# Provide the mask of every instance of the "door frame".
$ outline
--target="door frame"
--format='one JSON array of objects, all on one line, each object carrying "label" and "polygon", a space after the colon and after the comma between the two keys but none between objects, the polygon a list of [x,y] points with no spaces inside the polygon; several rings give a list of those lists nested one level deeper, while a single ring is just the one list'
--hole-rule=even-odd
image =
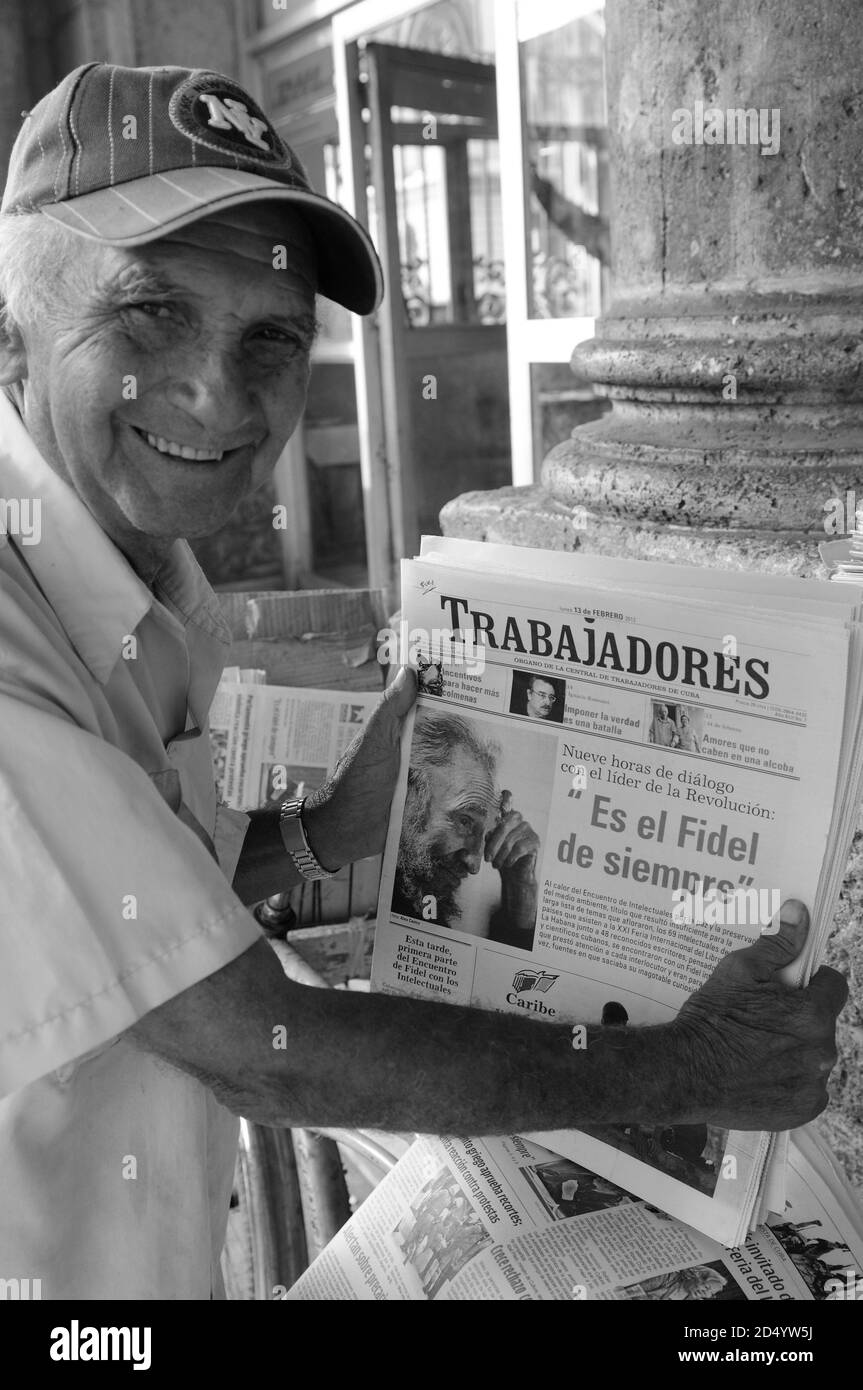
[{"label": "door frame", "polygon": [[[595,335],[596,318],[587,316],[555,319],[531,318],[529,302],[526,206],[527,186],[527,163],[524,144],[524,96],[520,63],[517,0],[495,0],[495,60],[497,72],[499,146],[508,156],[501,159],[501,199],[507,314],[510,415],[514,486],[537,483],[541,459],[535,458],[531,370],[534,364],[557,363],[568,364],[577,345]],[[579,7],[570,0],[559,0],[561,20],[577,17]],[[557,7],[554,0],[536,1],[536,17],[551,17]]]}]

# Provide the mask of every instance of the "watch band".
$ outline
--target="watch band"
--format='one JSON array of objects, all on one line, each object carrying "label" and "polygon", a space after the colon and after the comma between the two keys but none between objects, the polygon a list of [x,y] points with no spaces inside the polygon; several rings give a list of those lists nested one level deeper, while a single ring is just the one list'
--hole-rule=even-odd
[{"label": "watch band", "polygon": [[315,881],[332,878],[339,870],[327,871],[318,861],[307,840],[301,816],[305,798],[299,799],[293,798],[282,803],[279,815],[279,826],[285,848],[301,878],[307,881]]}]

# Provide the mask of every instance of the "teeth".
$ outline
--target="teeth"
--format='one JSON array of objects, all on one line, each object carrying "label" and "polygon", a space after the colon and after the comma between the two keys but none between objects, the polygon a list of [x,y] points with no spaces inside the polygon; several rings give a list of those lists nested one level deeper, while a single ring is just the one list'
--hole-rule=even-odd
[{"label": "teeth", "polygon": [[149,445],[161,452],[176,457],[181,457],[186,460],[205,461],[219,461],[223,456],[223,451],[216,452],[196,449],[170,441],[148,432],[145,437]]}]

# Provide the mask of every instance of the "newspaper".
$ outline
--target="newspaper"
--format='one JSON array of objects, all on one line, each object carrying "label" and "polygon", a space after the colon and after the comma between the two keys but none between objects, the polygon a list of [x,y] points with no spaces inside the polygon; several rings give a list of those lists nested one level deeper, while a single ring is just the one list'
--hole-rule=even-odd
[{"label": "newspaper", "polygon": [[[780,903],[795,896],[811,906],[814,923],[805,955],[784,973],[788,983],[803,983],[817,958],[837,899],[860,785],[860,626],[857,600],[829,585],[692,571],[683,567],[583,561],[566,572],[573,559],[491,545],[484,569],[468,567],[478,548],[435,540],[419,560],[403,562],[401,645],[419,672],[420,697],[408,725],[384,861],[372,977],[373,988],[520,1014],[539,1021],[622,1026],[668,1022],[724,955],[777,928]],[[538,1141],[727,1244],[740,1243],[769,1196],[781,1206],[784,1146],[757,1132],[729,1133],[707,1126],[620,1125],[539,1136]],[[495,867],[488,853],[515,822],[521,825],[520,857]],[[487,772],[499,799],[490,812],[470,790]],[[765,1174],[773,1147],[778,1162]]]},{"label": "newspaper", "polygon": [[494,1139],[420,1138],[285,1296],[290,1300],[729,1301],[843,1300],[863,1298],[863,1231],[850,1194],[817,1141],[804,1131],[790,1147],[787,1206],[738,1248],[726,1248],[570,1159],[521,1136]]},{"label": "newspaper", "polygon": [[[302,798],[322,786],[381,698],[373,692],[320,690],[260,684],[260,670],[228,668],[227,675],[245,677],[241,680],[221,680],[210,708],[209,719],[217,797],[231,808],[244,811],[280,806],[288,797]],[[380,857],[344,868],[334,878],[321,881],[312,897],[316,918],[322,922],[342,921],[374,910],[379,883]],[[301,888],[294,892],[299,908]]]}]

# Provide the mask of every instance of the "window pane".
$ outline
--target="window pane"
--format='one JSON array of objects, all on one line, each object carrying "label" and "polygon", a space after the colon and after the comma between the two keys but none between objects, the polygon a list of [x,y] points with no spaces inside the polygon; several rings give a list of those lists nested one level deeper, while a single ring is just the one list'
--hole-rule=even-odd
[{"label": "window pane", "polygon": [[[607,127],[604,66],[604,21],[602,4],[536,4],[534,0],[519,0],[518,13],[524,116],[529,317],[536,318],[596,317],[601,310],[609,259]],[[571,19],[573,9],[583,12]]]},{"label": "window pane", "polygon": [[542,462],[553,447],[571,436],[573,429],[601,416],[611,408],[610,400],[596,395],[589,383],[575,378],[569,366],[561,363],[533,363],[530,368],[534,460],[537,473]]},{"label": "window pane", "polygon": [[446,174],[443,147],[426,143],[419,145],[395,145],[393,150],[402,291],[409,322],[413,326],[453,321],[453,311],[449,259]]}]

